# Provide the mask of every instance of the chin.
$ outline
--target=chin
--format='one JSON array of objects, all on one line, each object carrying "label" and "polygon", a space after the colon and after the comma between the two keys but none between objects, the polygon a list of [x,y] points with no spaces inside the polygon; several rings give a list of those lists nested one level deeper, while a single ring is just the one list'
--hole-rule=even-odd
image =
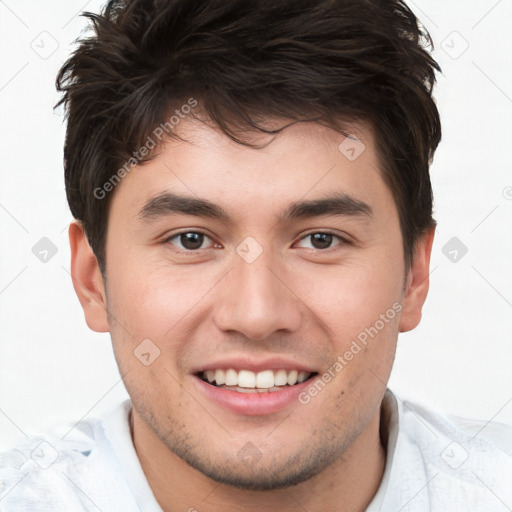
[{"label": "chin", "polygon": [[280,455],[278,459],[269,455],[257,455],[257,450],[252,444],[254,452],[252,457],[248,456],[241,460],[240,450],[237,454],[227,455],[222,461],[217,457],[206,458],[203,449],[200,456],[197,450],[191,450],[185,445],[181,445],[179,450],[173,449],[174,453],[189,465],[217,483],[228,485],[242,490],[269,491],[281,489],[297,485],[313,477],[321,472],[338,458],[338,454],[333,447],[325,447],[314,452],[310,444],[309,449],[293,455]]}]

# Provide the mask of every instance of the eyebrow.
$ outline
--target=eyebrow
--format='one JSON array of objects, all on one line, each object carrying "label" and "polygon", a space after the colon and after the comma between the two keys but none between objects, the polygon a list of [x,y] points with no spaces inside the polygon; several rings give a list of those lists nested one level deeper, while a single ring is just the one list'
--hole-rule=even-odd
[{"label": "eyebrow", "polygon": [[[139,211],[138,216],[142,221],[150,221],[173,214],[181,214],[213,219],[228,223],[230,222],[230,216],[224,208],[205,199],[203,199],[166,192],[150,199]],[[345,193],[338,193],[328,197],[305,201],[297,201],[290,204],[278,218],[279,223],[289,222],[296,219],[306,219],[325,215],[370,217],[374,214],[371,206],[364,202]]]}]

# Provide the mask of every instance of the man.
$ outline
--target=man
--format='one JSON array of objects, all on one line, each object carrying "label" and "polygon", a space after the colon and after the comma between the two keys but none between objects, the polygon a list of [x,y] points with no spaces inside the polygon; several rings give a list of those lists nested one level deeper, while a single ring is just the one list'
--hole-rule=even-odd
[{"label": "man", "polygon": [[441,136],[439,114],[431,95],[438,66],[422,45],[430,37],[419,29],[415,16],[401,1],[329,0],[111,0],[100,17],[90,14],[95,34],[82,41],[56,80],[68,112],[65,164],[66,192],[75,221],[69,228],[73,283],[91,330],[110,333],[118,366],[130,398],[105,418],[80,422],[68,435],[38,438],[3,455],[1,511],[48,510],[158,511],[327,510],[360,511],[499,510],[512,506],[510,427],[456,420],[399,400],[387,389],[398,333],[416,328],[428,290],[429,263],[434,231],[429,166]]}]

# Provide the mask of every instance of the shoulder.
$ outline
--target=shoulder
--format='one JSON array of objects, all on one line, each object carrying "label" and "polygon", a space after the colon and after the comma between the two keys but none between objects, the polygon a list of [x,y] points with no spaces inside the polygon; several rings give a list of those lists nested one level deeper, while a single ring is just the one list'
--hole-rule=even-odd
[{"label": "shoulder", "polygon": [[113,489],[123,489],[123,482],[120,477],[120,471],[116,471],[116,461],[110,444],[105,434],[102,420],[94,418],[79,422],[75,425],[66,425],[55,427],[47,432],[22,441],[0,455],[0,512],[50,511],[82,511],[97,510],[100,504],[95,502],[112,493]]},{"label": "shoulder", "polygon": [[490,420],[486,421],[462,417],[441,412],[433,408],[407,400],[402,402],[397,398],[402,433],[409,438],[417,441],[427,449],[437,445],[433,440],[456,442],[467,448],[469,457],[469,450],[475,456],[487,456],[493,453],[500,453],[506,458],[512,459],[512,426]]},{"label": "shoulder", "polygon": [[500,506],[498,499],[505,503],[512,503],[512,426],[490,421],[480,421],[445,414],[434,409],[411,401],[403,401],[388,392],[386,401],[395,400],[392,478],[389,490],[404,503],[409,499],[418,506],[409,510],[445,510],[452,506],[461,511],[471,510],[475,503],[481,503],[484,510],[493,510]]}]

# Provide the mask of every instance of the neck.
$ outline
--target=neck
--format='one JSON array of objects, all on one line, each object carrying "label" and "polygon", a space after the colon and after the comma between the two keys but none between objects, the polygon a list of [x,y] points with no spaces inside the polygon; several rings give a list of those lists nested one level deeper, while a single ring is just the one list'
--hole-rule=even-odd
[{"label": "neck", "polygon": [[134,445],[143,469],[157,501],[165,512],[201,512],[206,509],[210,512],[236,512],[241,511],[296,512],[297,508],[313,512],[321,512],[327,509],[348,512],[364,511],[377,491],[384,471],[386,456],[379,434],[380,418],[380,410],[372,419],[366,427],[339,459],[315,476],[295,486],[271,491],[249,491],[217,483],[190,466],[166,447],[150,428],[138,416],[133,409],[130,417]]}]

